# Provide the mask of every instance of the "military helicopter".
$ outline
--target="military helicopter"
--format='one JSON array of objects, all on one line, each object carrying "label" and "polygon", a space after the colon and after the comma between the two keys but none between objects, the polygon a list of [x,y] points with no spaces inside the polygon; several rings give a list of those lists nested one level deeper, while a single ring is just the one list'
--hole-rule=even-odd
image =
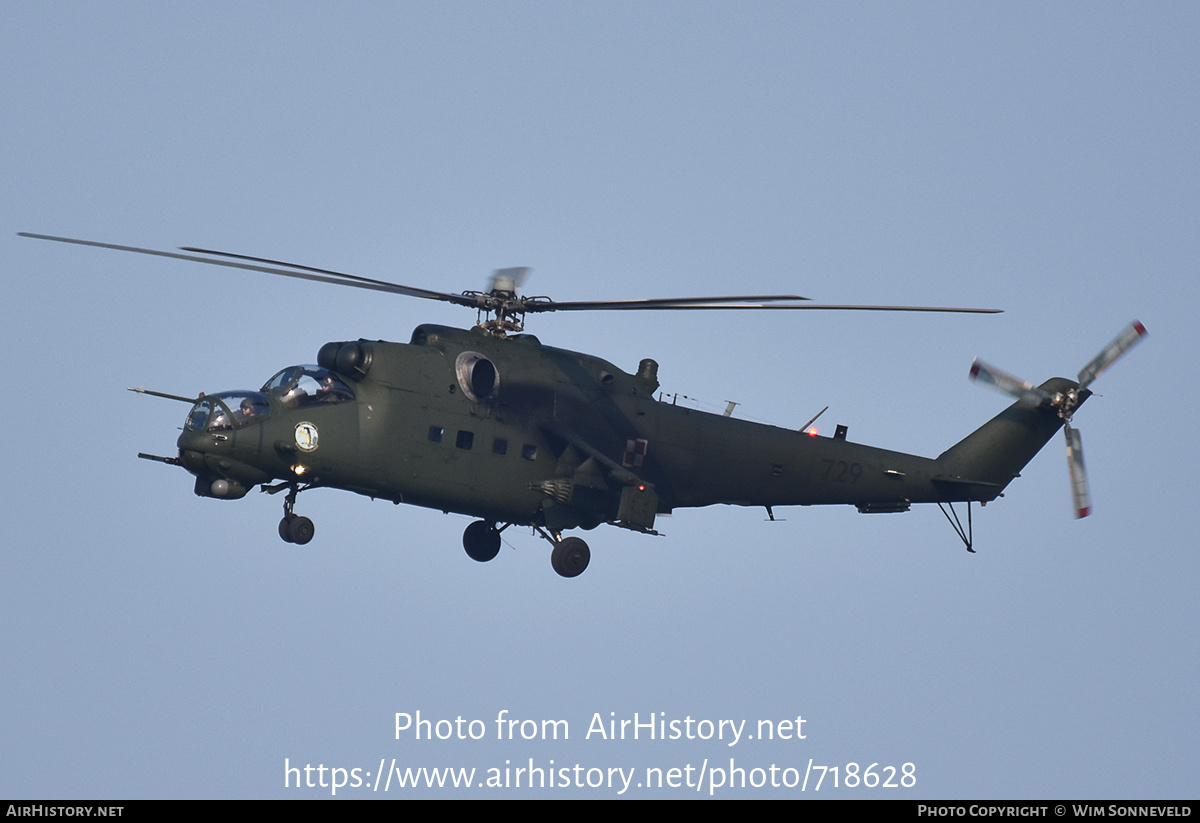
[{"label": "military helicopter", "polygon": [[[470,558],[484,563],[497,556],[505,528],[528,525],[552,545],[551,566],[562,577],[576,577],[588,567],[591,552],[584,539],[563,532],[608,524],[655,536],[655,516],[681,508],[721,504],[763,507],[773,521],[776,506],[850,504],[863,513],[904,513],[915,503],[936,503],[967,548],[974,552],[971,505],[996,499],[1060,427],[1064,429],[1076,517],[1091,512],[1079,432],[1071,426],[1072,415],[1091,394],[1087,386],[1147,332],[1134,321],[1079,372],[1077,379],[1051,378],[1037,387],[976,360],[969,375],[1017,398],[1015,403],[934,459],[852,443],[840,424],[830,438],[811,429],[790,430],[697,410],[658,397],[658,363],[647,357],[631,374],[598,357],[545,345],[524,330],[525,315],[554,311],[763,310],[854,310],[995,313],[994,309],[899,306],[818,305],[794,294],[571,302],[519,295],[528,268],[498,269],[487,291],[439,292],[270,259],[190,247],[173,252],[21,232],[24,237],[151,255],[452,303],[477,311],[477,325],[468,330],[429,324],[418,325],[407,344],[377,340],[333,341],[320,346],[315,364],[288,366],[259,388],[188,397],[140,388],[130,390],[190,404],[174,457],[140,453],[138,457],[182,467],[195,476],[196,495],[230,500],[244,497],[253,486],[285,497],[278,533],[285,542],[306,545],[314,536],[314,523],[294,510],[299,492],[320,486],[471,516],[461,541]],[[965,525],[953,504],[966,503]]]}]

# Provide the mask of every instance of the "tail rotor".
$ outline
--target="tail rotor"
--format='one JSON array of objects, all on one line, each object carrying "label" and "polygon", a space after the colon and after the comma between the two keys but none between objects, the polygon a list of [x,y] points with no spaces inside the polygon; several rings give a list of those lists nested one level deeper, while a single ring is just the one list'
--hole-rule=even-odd
[{"label": "tail rotor", "polygon": [[1071,427],[1069,423],[1064,423],[1064,432],[1074,511],[1077,519],[1089,516],[1091,509],[1090,496],[1087,478],[1083,460],[1081,436],[1078,429]]},{"label": "tail rotor", "polygon": [[1091,511],[1090,495],[1084,464],[1081,436],[1078,429],[1071,426],[1072,414],[1091,393],[1087,387],[1129,349],[1147,334],[1145,327],[1137,320],[1127,327],[1079,372],[1077,385],[1064,391],[1052,392],[1029,383],[976,359],[972,365],[970,373],[971,379],[994,387],[1032,406],[1045,406],[1055,410],[1063,423],[1075,518],[1087,517]]},{"label": "tail rotor", "polygon": [[1091,361],[1079,372],[1078,379],[1081,389],[1086,389],[1089,384],[1130,348],[1148,333],[1143,324],[1135,320]]}]

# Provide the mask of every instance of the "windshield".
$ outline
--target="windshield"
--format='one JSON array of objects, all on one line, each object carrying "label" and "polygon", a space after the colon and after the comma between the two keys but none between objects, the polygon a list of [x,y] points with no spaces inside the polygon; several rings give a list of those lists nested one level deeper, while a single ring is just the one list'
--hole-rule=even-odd
[{"label": "windshield", "polygon": [[262,391],[277,394],[286,406],[295,407],[341,402],[354,399],[354,395],[350,388],[330,370],[314,365],[302,365],[285,368],[274,376],[263,386]]},{"label": "windshield", "polygon": [[269,415],[269,402],[263,393],[251,391],[227,391],[204,397],[194,406],[185,423],[185,429],[193,431],[226,429],[242,426]]}]

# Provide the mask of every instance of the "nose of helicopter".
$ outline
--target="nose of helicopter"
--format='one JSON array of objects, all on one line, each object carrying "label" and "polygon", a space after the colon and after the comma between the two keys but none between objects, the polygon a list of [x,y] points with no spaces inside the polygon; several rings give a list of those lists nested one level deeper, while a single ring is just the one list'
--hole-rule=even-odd
[{"label": "nose of helicopter", "polygon": [[248,464],[247,460],[255,457],[261,437],[247,437],[270,412],[266,397],[257,392],[223,392],[200,398],[189,413],[177,442],[179,450],[179,464],[196,477],[195,492],[199,496],[223,499],[238,499],[245,496],[252,486],[271,479],[267,473]]},{"label": "nose of helicopter", "polygon": [[213,438],[208,438],[208,442],[197,433],[184,432],[179,439],[179,464],[196,477],[195,492],[198,496],[222,499],[238,499],[246,495],[259,473],[223,454],[220,441],[212,442]]}]

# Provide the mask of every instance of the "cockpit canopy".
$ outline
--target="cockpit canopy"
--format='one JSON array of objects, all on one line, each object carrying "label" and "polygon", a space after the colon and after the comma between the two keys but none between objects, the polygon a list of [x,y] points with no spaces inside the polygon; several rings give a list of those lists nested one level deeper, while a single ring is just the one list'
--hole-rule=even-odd
[{"label": "cockpit canopy", "polygon": [[190,412],[184,427],[188,431],[218,430],[236,428],[267,417],[272,409],[268,395],[277,397],[285,407],[296,408],[354,400],[353,391],[331,371],[315,365],[299,365],[285,368],[274,376],[258,391],[228,391],[208,395],[200,399]]},{"label": "cockpit canopy", "polygon": [[285,406],[292,408],[354,400],[354,395],[350,388],[338,377],[332,371],[316,365],[299,365],[285,368],[274,376],[262,387],[262,392],[279,396]]},{"label": "cockpit canopy", "polygon": [[205,396],[193,408],[188,417],[184,429],[192,431],[228,429],[241,426],[253,420],[266,417],[270,411],[269,401],[265,395],[259,392],[247,391],[228,391]]}]

